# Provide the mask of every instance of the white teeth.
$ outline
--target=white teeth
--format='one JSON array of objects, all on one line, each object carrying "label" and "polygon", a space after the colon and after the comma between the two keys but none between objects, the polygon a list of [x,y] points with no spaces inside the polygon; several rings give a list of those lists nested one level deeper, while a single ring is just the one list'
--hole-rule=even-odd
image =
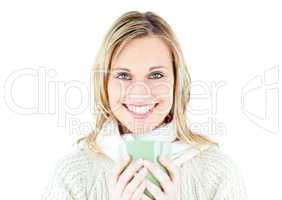
[{"label": "white teeth", "polygon": [[138,106],[126,105],[129,110],[138,114],[143,114],[147,113],[150,109],[154,107],[156,105],[144,106]]}]

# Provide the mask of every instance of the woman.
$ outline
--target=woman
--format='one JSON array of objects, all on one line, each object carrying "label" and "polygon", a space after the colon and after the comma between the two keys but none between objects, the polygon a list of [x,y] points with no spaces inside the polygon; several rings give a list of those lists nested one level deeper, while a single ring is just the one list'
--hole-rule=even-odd
[{"label": "woman", "polygon": [[[79,140],[80,148],[60,160],[55,168],[48,187],[47,187],[42,199],[107,200],[133,200],[142,199],[173,200],[177,199],[190,200],[241,200],[246,199],[246,192],[243,179],[237,166],[230,157],[220,152],[218,144],[203,136],[190,132],[185,115],[190,96],[190,79],[180,47],[170,26],[160,17],[154,13],[150,12],[141,13],[136,11],[126,13],[115,21],[106,36],[99,51],[93,70],[94,104],[100,110],[95,119],[95,129],[85,137]],[[138,139],[166,142],[171,144],[171,156],[160,156],[158,160],[166,169],[167,173],[160,169],[156,163],[142,159],[137,161],[132,159],[125,147],[126,141]],[[160,188],[146,178],[150,173],[160,182]]]}]

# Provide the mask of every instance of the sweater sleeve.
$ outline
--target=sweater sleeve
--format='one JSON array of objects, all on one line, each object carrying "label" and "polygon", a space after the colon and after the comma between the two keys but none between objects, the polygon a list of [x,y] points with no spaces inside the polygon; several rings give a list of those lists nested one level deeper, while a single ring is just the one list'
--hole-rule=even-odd
[{"label": "sweater sleeve", "polygon": [[76,153],[72,152],[72,153],[58,160],[55,164],[54,168],[51,170],[49,179],[42,193],[41,200],[87,200],[86,195],[85,184],[86,186],[85,180],[85,176],[87,172],[86,167],[88,165],[87,160],[81,153],[77,152]]}]

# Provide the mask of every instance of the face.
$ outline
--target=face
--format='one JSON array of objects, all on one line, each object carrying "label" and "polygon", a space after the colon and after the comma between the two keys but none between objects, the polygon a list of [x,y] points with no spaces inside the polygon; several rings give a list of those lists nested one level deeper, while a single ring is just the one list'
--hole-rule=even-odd
[{"label": "face", "polygon": [[171,109],[173,102],[173,90],[174,80],[172,58],[169,47],[159,37],[153,36],[148,36],[140,38],[133,39],[123,47],[119,54],[113,58],[110,68],[110,72],[108,86],[108,96],[111,109],[115,116],[130,132],[137,133],[141,133],[149,131],[160,125]]}]

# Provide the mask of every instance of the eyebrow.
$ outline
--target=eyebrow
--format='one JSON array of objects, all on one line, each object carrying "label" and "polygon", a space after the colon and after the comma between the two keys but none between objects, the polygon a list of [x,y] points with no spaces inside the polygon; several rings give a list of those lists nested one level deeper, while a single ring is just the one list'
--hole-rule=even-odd
[{"label": "eyebrow", "polygon": [[[164,66],[153,66],[149,68],[149,71],[153,71],[152,70],[161,68],[168,69]],[[130,69],[126,68],[121,68],[123,67],[119,68],[121,67],[117,68],[113,68],[112,71],[121,70],[128,71],[129,73]]]}]

